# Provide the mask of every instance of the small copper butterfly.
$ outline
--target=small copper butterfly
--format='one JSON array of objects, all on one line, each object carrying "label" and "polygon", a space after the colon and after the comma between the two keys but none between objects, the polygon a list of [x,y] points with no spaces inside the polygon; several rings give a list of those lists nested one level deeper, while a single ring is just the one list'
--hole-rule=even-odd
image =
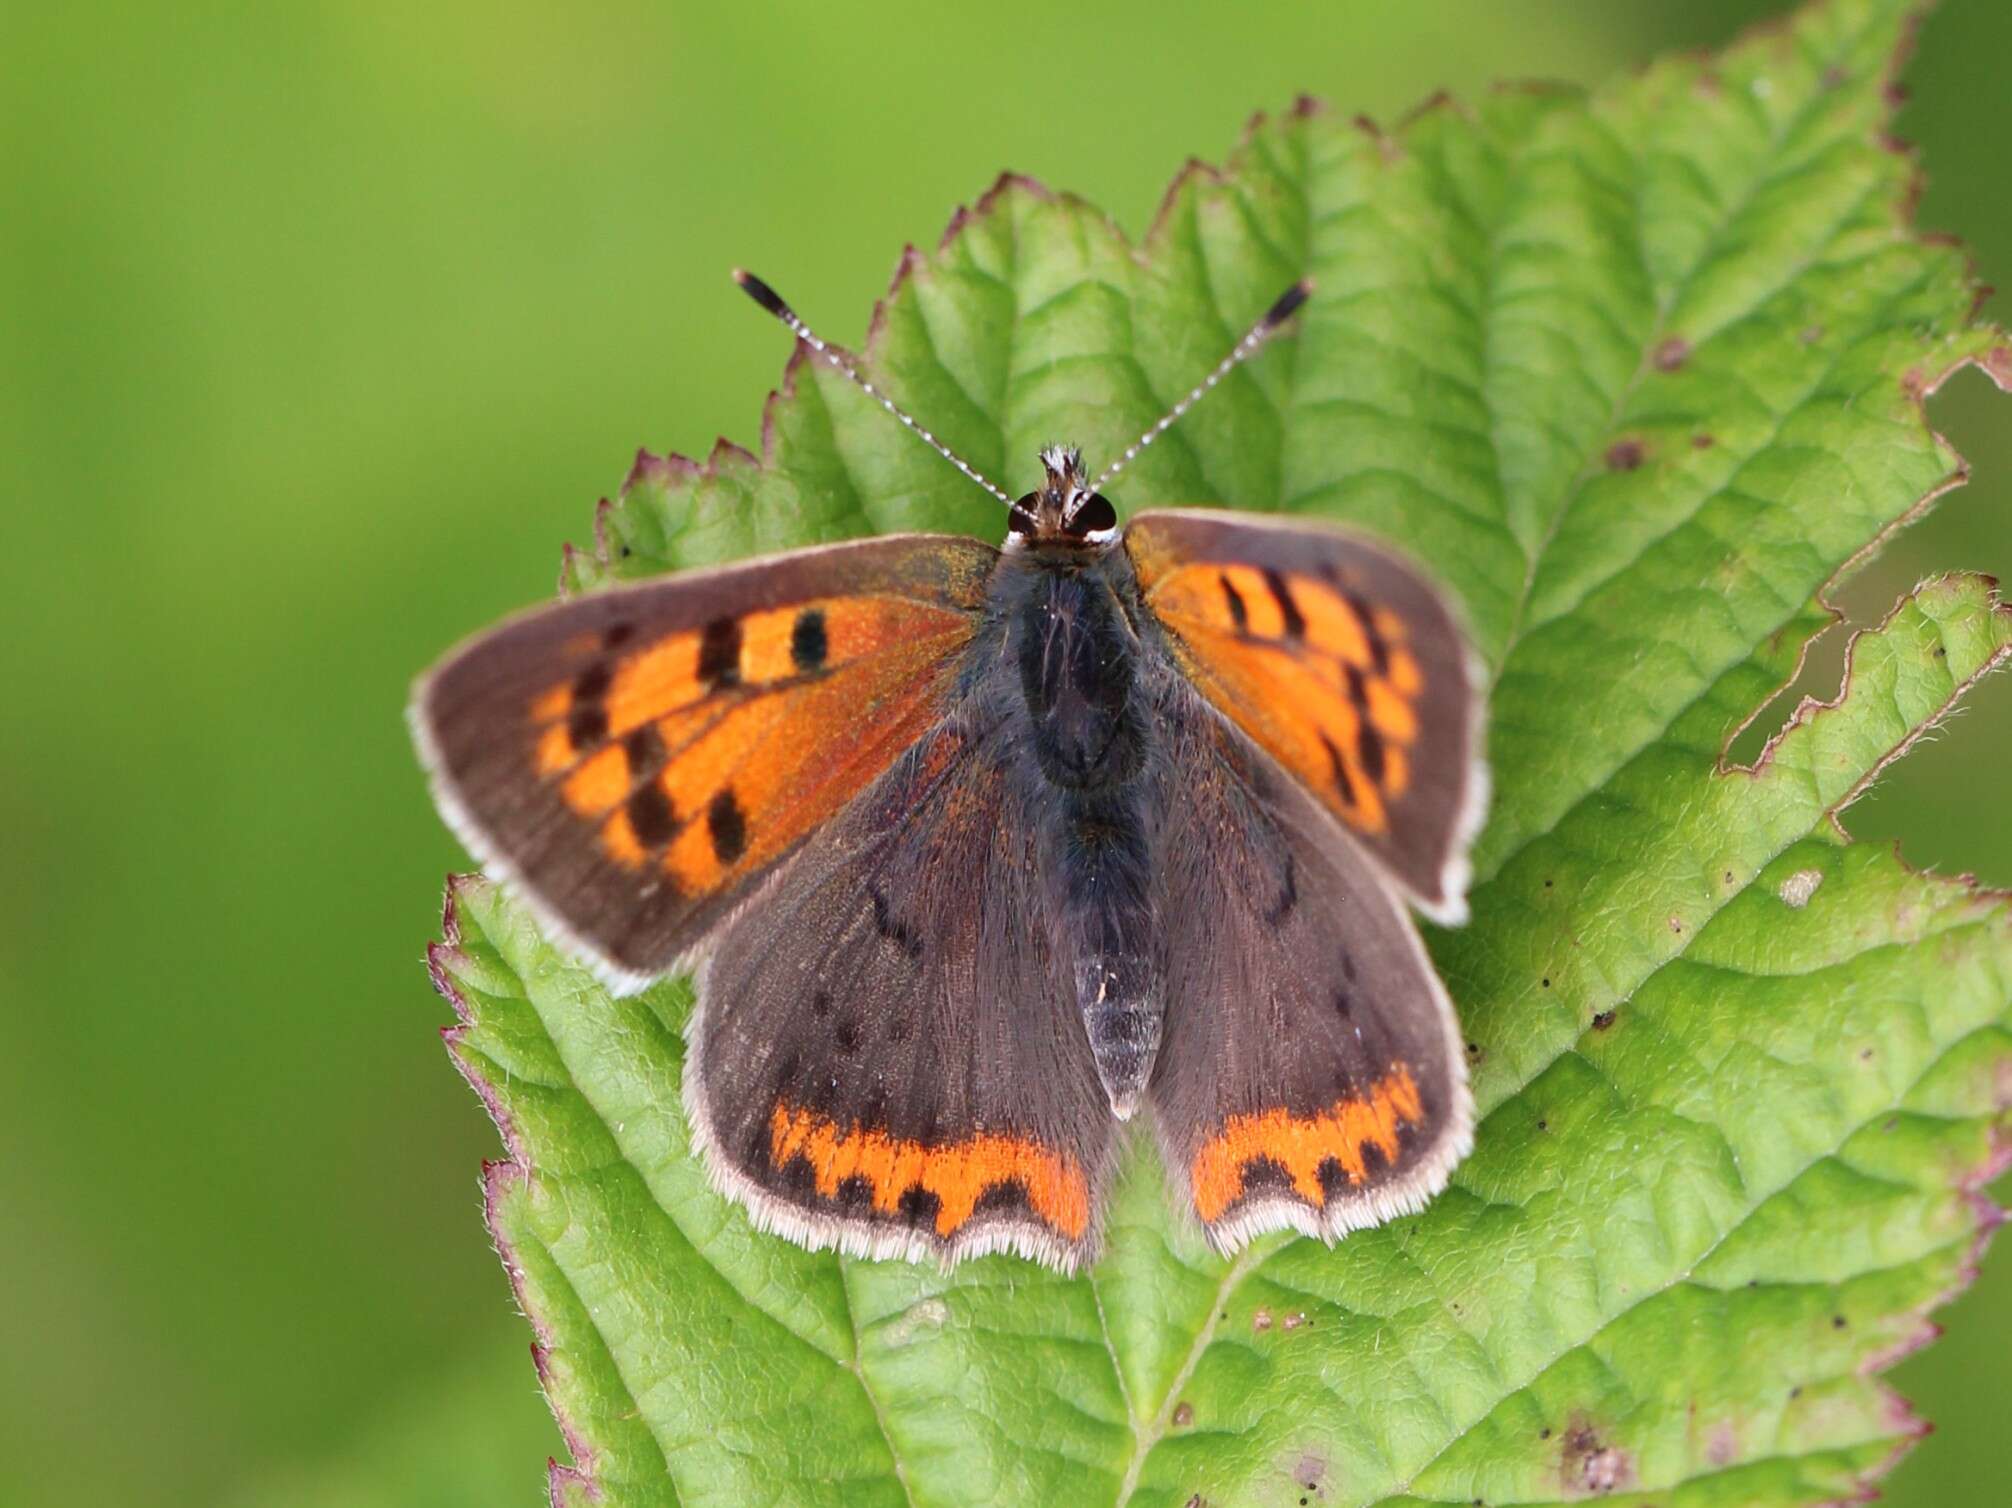
[{"label": "small copper butterfly", "polygon": [[864,539],[673,576],[528,611],[457,648],[417,684],[411,719],[443,813],[467,846],[532,904],[550,933],[623,988],[696,966],[682,1098],[712,1180],[762,1227],[810,1247],[941,1261],[1006,1249],[1068,1271],[1094,1258],[1122,1126],[1144,1110],[1175,1188],[1218,1250],[1285,1227],[1329,1240],[1423,1206],[1470,1145],[1472,1114],[1455,1014],[1406,909],[1462,920],[1468,847],[1485,802],[1479,678],[1454,612],[1428,575],[1380,543],[1334,530],[1218,511],[1144,510],[1123,527],[1102,487],[1301,307],[1310,284],[1289,289],[1203,381],[1095,480],[1073,447],[1043,450],[1041,486],[1015,500],[922,429],[758,278],[735,274],[750,296],[1006,506],[1003,545],[925,533]]}]

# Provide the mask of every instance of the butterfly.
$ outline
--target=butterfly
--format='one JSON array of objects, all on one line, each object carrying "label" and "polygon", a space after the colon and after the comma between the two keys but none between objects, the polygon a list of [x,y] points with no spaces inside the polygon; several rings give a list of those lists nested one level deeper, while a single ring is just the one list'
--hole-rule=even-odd
[{"label": "butterfly", "polygon": [[758,278],[735,273],[749,295],[1008,508],[1004,544],[918,533],[829,544],[606,591],[524,613],[458,647],[417,683],[411,721],[442,812],[469,848],[529,902],[549,933],[623,991],[696,966],[682,1094],[693,1138],[716,1186],[764,1228],[815,1249],[943,1262],[1008,1250],[1068,1272],[1093,1259],[1127,1121],[1149,1120],[1174,1193],[1221,1252],[1281,1228],[1328,1240],[1423,1207],[1471,1145],[1472,1113],[1456,1016],[1406,907],[1451,924],[1464,919],[1468,845],[1485,804],[1479,678],[1453,607],[1426,574],[1382,543],[1334,530],[1209,510],[1143,510],[1123,527],[1102,486],[1292,317],[1311,285],[1289,289],[1196,389],[1092,481],[1076,448],[1044,449],[1040,487],[1013,499],[919,426]]}]

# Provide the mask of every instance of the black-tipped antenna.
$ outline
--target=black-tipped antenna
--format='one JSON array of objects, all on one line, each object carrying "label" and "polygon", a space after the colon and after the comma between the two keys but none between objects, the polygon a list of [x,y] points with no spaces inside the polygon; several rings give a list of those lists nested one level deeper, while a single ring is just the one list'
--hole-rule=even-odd
[{"label": "black-tipped antenna", "polygon": [[1312,279],[1302,279],[1286,290],[1206,377],[1182,398],[1090,483],[1088,493],[1096,493],[1158,438],[1238,365],[1255,353],[1308,299],[1314,287]]},{"label": "black-tipped antenna", "polygon": [[879,403],[883,408],[969,478],[1012,509],[1017,507],[1016,501],[959,456],[873,385],[853,364],[848,354],[818,337],[767,283],[743,269],[735,268],[732,275],[735,281],[753,300],[792,331],[810,349]]}]

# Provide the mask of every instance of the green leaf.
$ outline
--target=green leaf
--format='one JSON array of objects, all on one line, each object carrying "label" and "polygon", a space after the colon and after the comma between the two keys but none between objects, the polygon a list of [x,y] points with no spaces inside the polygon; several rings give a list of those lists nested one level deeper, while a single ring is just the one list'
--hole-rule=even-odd
[{"label": "green leaf", "polygon": [[[489,1170],[489,1215],[577,1460],[552,1476],[561,1503],[1539,1503],[1605,1494],[1658,1506],[1818,1502],[1857,1494],[1922,1428],[1874,1374],[1927,1337],[1926,1312],[1967,1281],[1998,1215],[1978,1190],[2003,1153],[2012,1093],[2012,908],[1844,839],[1836,814],[2012,646],[2012,616],[1980,577],[1932,581],[1854,643],[1840,696],[1802,705],[1750,769],[1723,752],[1795,670],[1834,580],[1963,471],[1922,414],[1925,394],[1966,360],[2012,379],[2012,350],[1973,317],[1977,293],[1959,251],[1910,231],[1913,166],[1882,135],[1912,0],[1834,0],[1712,58],[1671,59],[1602,91],[1502,90],[1471,109],[1438,101],[1389,135],[1307,105],[1255,126],[1225,167],[1184,172],[1139,248],[1088,204],[1009,178],[956,218],[937,252],[907,253],[866,345],[874,375],[982,470],[1024,491],[1038,443],[1066,438],[1108,457],[1154,419],[1294,277],[1319,280],[1298,332],[1240,371],[1127,473],[1122,504],[1213,502],[1339,518],[1408,546],[1459,592],[1491,674],[1495,808],[1479,847],[1471,926],[1429,939],[1463,1017],[1482,1117],[1476,1150],[1428,1212],[1328,1247],[1278,1236],[1222,1262],[1172,1210],[1152,1157],[1133,1145],[1101,1265],[1075,1281],[1005,1256],[938,1270],[810,1254],[765,1235],[709,1190],[679,1110],[685,983],[614,1001],[486,882],[456,882],[433,972],[461,1015],[449,1046],[503,1128],[510,1159]],[[798,360],[764,416],[761,457],[724,445],[704,464],[645,456],[564,572],[570,589],[875,529],[1002,533],[999,509],[828,370]]]}]

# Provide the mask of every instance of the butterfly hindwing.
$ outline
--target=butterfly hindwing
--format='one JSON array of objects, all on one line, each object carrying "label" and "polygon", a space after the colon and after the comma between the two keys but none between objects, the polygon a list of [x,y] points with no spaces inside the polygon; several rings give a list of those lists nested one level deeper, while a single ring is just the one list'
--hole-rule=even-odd
[{"label": "butterfly hindwing", "polygon": [[554,929],[626,982],[667,972],[777,863],[870,783],[938,719],[956,656],[971,641],[996,551],[975,541],[935,536],[897,536],[817,548],[581,598],[524,614],[455,651],[419,684],[411,714],[442,805],[473,852],[518,882]]},{"label": "butterfly hindwing", "polygon": [[701,973],[685,1080],[687,1111],[717,1183],[748,1206],[758,1224],[814,1247],[948,1260],[1007,1248],[1069,1270],[1095,1249],[1098,1208],[1114,1127],[1074,1006],[1053,958],[1035,863],[1036,826],[1007,767],[1009,731],[952,717],[899,759],[877,785],[788,859],[761,900],[729,924]]},{"label": "butterfly hindwing", "polygon": [[1163,915],[1207,919],[1207,925],[1169,926],[1159,941],[1168,1014],[1150,1095],[1166,1166],[1214,1244],[1226,1252],[1267,1231],[1290,1228],[1327,1239],[1422,1208],[1470,1145],[1472,1114],[1455,1014],[1402,904],[1353,844],[1272,761],[1191,694],[1169,709],[1165,746],[1182,799],[1170,808],[1160,895]]},{"label": "butterfly hindwing", "polygon": [[1442,921],[1463,920],[1467,847],[1485,801],[1485,775],[1479,760],[1480,697],[1465,640],[1443,597],[1415,568],[1381,545],[1334,531],[1217,512],[1169,510],[1135,516],[1124,535],[1147,605],[1169,633],[1173,654],[1201,693],[1303,784],[1424,911]]}]

